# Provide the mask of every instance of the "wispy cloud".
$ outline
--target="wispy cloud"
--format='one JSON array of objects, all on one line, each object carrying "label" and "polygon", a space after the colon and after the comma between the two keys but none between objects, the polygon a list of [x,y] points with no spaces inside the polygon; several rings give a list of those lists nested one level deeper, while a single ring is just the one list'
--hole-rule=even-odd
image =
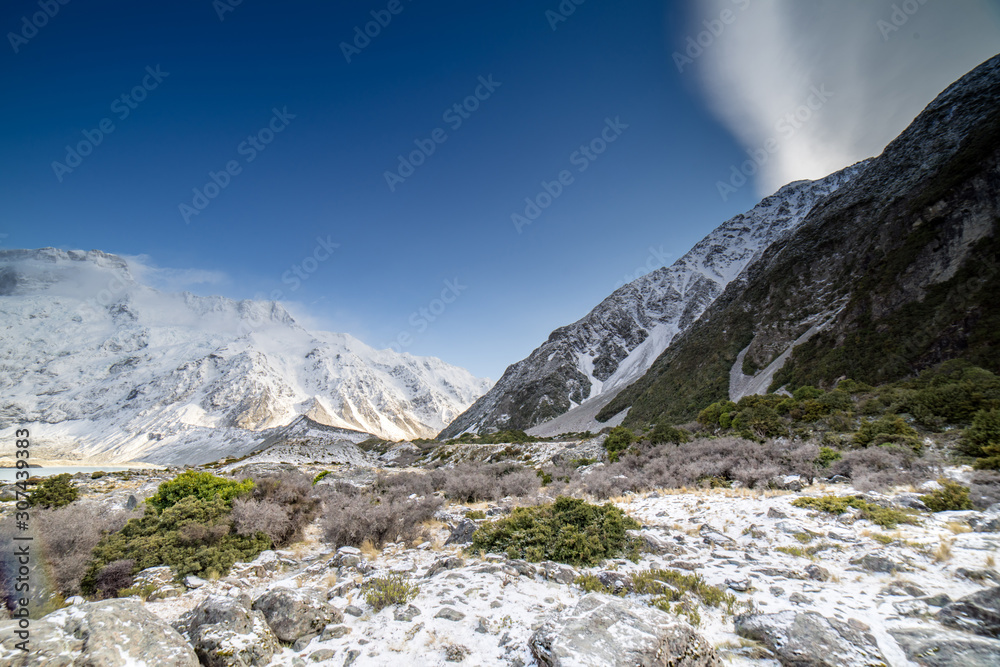
[{"label": "wispy cloud", "polygon": [[200,292],[205,287],[223,286],[230,283],[230,278],[224,271],[186,268],[182,269],[157,266],[150,256],[143,254],[134,256],[122,256],[128,264],[129,270],[136,282],[149,286],[164,292],[178,292],[196,289]]},{"label": "wispy cloud", "polygon": [[[821,177],[856,161],[878,154],[935,96],[957,78],[1000,51],[1000,4],[959,0],[810,0],[739,3],[732,0],[693,3],[692,34],[704,29],[704,21],[718,18],[721,11],[747,5],[692,64],[713,112],[749,152],[776,138],[779,144],[756,174],[756,186],[762,196],[793,180]],[[780,123],[807,102],[812,87],[823,87],[831,93],[828,101],[793,132],[781,132]]]}]

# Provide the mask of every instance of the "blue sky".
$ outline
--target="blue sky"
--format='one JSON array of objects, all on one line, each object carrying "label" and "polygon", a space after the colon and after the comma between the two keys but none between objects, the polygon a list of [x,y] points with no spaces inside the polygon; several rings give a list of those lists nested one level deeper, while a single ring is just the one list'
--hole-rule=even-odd
[{"label": "blue sky", "polygon": [[[352,333],[367,343],[440,358],[494,379],[544,340],[552,329],[577,320],[624,281],[677,258],[724,219],[749,208],[774,184],[762,177],[722,198],[717,186],[754,146],[755,115],[748,111],[758,99],[796,99],[796,85],[823,83],[817,77],[776,81],[767,61],[752,61],[761,85],[712,87],[747,64],[730,47],[774,16],[756,15],[747,0],[701,3],[587,0],[557,21],[560,2],[316,2],[308,1],[72,2],[10,0],[0,11],[0,28],[7,36],[0,48],[0,230],[4,247],[95,248],[140,259],[163,287],[240,298],[279,298],[314,327]],[[935,32],[931,8],[920,8],[887,37],[876,21],[893,10],[889,2],[865,4],[865,39],[882,53],[877,70],[901,79],[882,123],[876,113],[856,140],[828,150],[810,149],[830,128],[854,84],[841,82],[832,102],[786,151],[776,178],[817,176],[878,151],[934,94],[911,87],[900,67],[914,53],[945,52],[944,65],[920,80],[936,92],[996,50],[991,38]],[[713,26],[718,33],[680,72],[674,54]],[[514,225],[512,214],[525,215],[526,198],[547,205],[530,224]],[[806,39],[797,41],[804,62],[817,55]],[[830,155],[829,160],[804,160],[804,153]],[[856,15],[843,28],[858,31]],[[52,17],[36,17],[48,5]]]}]

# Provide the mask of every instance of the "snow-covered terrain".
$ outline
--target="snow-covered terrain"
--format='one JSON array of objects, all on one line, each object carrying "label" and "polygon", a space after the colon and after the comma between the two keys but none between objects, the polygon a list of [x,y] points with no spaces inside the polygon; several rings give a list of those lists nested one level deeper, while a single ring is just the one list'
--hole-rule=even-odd
[{"label": "snow-covered terrain", "polygon": [[578,322],[557,330],[527,358],[509,367],[497,384],[441,434],[448,437],[485,428],[520,428],[540,436],[602,428],[592,417],[617,393],[643,375],[680,332],[688,328],[722,292],[765,250],[797,227],[816,204],[851,180],[865,166],[862,162],[819,180],[794,182],[765,198],[749,212],[735,216],[718,227],[671,266],[658,269],[620,288]]},{"label": "snow-covered terrain", "polygon": [[124,258],[100,253],[49,249],[0,251],[0,390],[0,434],[15,428],[31,428],[37,458],[106,461],[155,460],[162,463],[197,463],[244,451],[248,442],[260,439],[259,430],[288,425],[302,414],[323,425],[395,439],[433,436],[490,387],[490,382],[436,359],[372,348],[347,334],[308,331],[278,303],[163,293],[135,281]]}]

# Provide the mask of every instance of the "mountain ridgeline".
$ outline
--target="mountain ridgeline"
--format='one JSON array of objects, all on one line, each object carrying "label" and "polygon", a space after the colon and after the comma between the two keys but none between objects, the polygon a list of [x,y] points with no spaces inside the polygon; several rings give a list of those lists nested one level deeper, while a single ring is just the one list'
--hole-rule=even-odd
[{"label": "mountain ridgeline", "polygon": [[997,309],[1000,194],[1000,59],[998,55],[976,68],[938,96],[882,154],[817,181],[794,182],[716,229],[671,267],[660,269],[617,290],[580,321],[556,330],[529,357],[509,367],[498,383],[438,435],[446,439],[471,430],[524,429],[543,436],[616,424],[639,427],[663,420],[678,423],[693,418],[701,408],[717,400],[807,384],[828,385],[845,376],[875,384],[907,377],[944,360],[961,357],[993,371],[1000,370],[1000,316]]},{"label": "mountain ridgeline", "polygon": [[874,384],[905,378],[948,359],[961,358],[995,372],[1000,369],[1000,234],[1000,59],[999,55],[981,65],[939,95],[880,156],[867,162],[856,178],[817,204],[795,232],[772,245],[712,306],[659,357],[646,374],[603,408],[597,419],[608,420],[628,408],[625,425],[636,426],[661,421],[680,422],[694,417],[699,409],[719,399],[737,398],[743,385],[756,380],[757,392],[806,385],[829,386],[843,377]]}]

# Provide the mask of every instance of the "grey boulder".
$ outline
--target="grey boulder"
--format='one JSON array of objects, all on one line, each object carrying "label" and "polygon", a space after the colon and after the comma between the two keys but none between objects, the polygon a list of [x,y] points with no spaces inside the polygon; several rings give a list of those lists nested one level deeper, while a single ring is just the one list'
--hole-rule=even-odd
[{"label": "grey boulder", "polygon": [[864,626],[825,617],[817,613],[788,610],[772,614],[749,614],[738,616],[735,620],[736,631],[739,636],[760,642],[776,655],[782,665],[794,665],[798,667],[866,667],[873,664],[885,664],[886,660],[882,655],[873,636],[863,630]]},{"label": "grey boulder", "polygon": [[167,665],[174,667],[198,667],[199,662],[193,649],[175,629],[145,609],[139,600],[125,598],[80,604],[58,610],[32,623],[27,653],[15,646],[21,639],[15,633],[19,630],[17,620],[0,624],[0,664],[12,667],[23,667],[43,665],[50,667],[125,667],[138,664]]},{"label": "grey boulder", "polygon": [[258,597],[253,604],[253,609],[261,612],[267,623],[278,639],[284,642],[293,642],[306,635],[322,632],[326,625],[332,621],[340,622],[343,618],[342,614],[328,604],[324,593],[318,589],[308,588],[295,589],[275,588]]},{"label": "grey boulder", "polygon": [[980,591],[957,600],[946,605],[937,613],[937,617],[940,622],[946,625],[989,637],[1000,638],[1000,586]]},{"label": "grey boulder", "polygon": [[532,636],[529,643],[532,654],[543,667],[626,667],[664,665],[680,667],[717,667],[723,665],[715,650],[689,625],[662,611],[620,598],[597,594],[588,594],[572,609],[550,616]]},{"label": "grey boulder", "polygon": [[268,664],[276,651],[280,651],[278,640],[267,624],[262,613],[248,609],[248,599],[217,596],[210,596],[178,620],[174,627],[187,635],[203,665],[207,667],[254,667]]},{"label": "grey boulder", "polygon": [[908,659],[920,665],[928,667],[950,667],[958,664],[964,667],[995,667],[1000,664],[1000,640],[984,638],[950,630],[941,630],[926,626],[921,627],[890,629],[889,632],[899,645]]}]

